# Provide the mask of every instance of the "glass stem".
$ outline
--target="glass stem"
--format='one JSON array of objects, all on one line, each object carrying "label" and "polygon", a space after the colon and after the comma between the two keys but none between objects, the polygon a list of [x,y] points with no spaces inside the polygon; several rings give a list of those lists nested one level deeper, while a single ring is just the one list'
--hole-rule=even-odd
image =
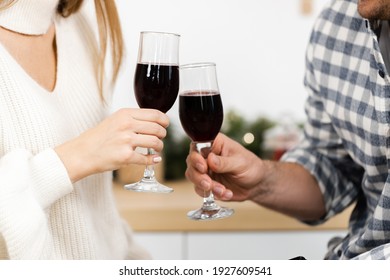
[{"label": "glass stem", "polygon": [[[154,166],[152,165],[147,165],[144,171],[144,178],[150,180],[150,179],[154,179],[155,175]],[[147,151],[148,155],[152,155],[155,154],[154,150],[150,148],[148,148]]]},{"label": "glass stem", "polygon": [[[220,207],[215,203],[214,196],[212,192],[213,191],[208,192],[204,192],[203,204],[202,208],[208,210],[218,210]],[[211,151],[212,147],[213,141],[209,142],[199,143],[195,143],[196,150],[206,159]],[[209,172],[210,177],[211,176],[211,172]]]},{"label": "glass stem", "polygon": [[205,193],[206,196],[203,199],[203,204],[202,208],[209,211],[213,210],[217,210],[221,208],[215,203],[215,202],[213,193],[210,191],[207,197],[206,192]]}]

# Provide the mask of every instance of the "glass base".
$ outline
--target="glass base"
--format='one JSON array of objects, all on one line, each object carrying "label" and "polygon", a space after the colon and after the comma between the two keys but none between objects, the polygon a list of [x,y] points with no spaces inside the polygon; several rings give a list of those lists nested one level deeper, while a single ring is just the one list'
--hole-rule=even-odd
[{"label": "glass base", "polygon": [[147,178],[143,178],[138,182],[130,184],[127,184],[123,187],[127,190],[129,190],[139,192],[143,192],[162,193],[169,193],[173,192],[173,189],[162,184],[157,181],[157,180],[153,178],[149,179]]},{"label": "glass base", "polygon": [[214,220],[219,219],[226,218],[230,216],[234,213],[234,210],[229,208],[223,207],[219,207],[218,205],[218,207],[214,209],[210,209],[206,207],[203,207],[199,209],[188,212],[187,215],[188,218],[194,220]]}]

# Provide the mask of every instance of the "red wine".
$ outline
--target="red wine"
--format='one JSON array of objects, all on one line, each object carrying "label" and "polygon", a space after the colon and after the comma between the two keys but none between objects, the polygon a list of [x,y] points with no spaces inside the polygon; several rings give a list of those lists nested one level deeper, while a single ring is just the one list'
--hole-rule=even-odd
[{"label": "red wine", "polygon": [[134,89],[137,102],[140,108],[148,108],[160,110],[165,113],[172,107],[176,100],[179,88],[179,67],[176,65],[163,65],[141,64],[137,64],[134,81]]},{"label": "red wine", "polygon": [[191,139],[195,142],[208,142],[214,140],[220,130],[223,120],[223,108],[220,93],[211,91],[209,92],[189,92],[179,95],[179,117],[184,130]]}]

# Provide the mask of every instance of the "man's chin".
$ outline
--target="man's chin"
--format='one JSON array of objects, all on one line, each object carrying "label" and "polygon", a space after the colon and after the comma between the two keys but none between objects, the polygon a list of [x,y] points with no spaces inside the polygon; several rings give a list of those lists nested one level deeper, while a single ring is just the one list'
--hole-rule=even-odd
[{"label": "man's chin", "polygon": [[358,11],[360,15],[364,18],[371,20],[389,20],[390,18],[390,4],[384,3],[382,1],[378,0],[359,0],[358,3]]}]

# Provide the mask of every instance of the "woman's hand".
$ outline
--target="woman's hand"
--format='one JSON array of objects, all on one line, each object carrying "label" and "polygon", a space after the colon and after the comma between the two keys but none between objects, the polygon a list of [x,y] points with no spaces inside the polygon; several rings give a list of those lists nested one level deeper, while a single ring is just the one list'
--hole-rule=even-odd
[{"label": "woman's hand", "polygon": [[86,131],[78,137],[55,148],[55,150],[63,162],[67,170],[72,181],[75,182],[87,176],[97,173],[114,170],[130,164],[150,165],[162,161],[158,155],[144,155],[135,151],[136,147],[151,148],[158,152],[162,151],[163,145],[162,139],[166,136],[166,128],[169,124],[169,120],[166,115],[157,110],[149,109],[120,109],[93,128]]}]

